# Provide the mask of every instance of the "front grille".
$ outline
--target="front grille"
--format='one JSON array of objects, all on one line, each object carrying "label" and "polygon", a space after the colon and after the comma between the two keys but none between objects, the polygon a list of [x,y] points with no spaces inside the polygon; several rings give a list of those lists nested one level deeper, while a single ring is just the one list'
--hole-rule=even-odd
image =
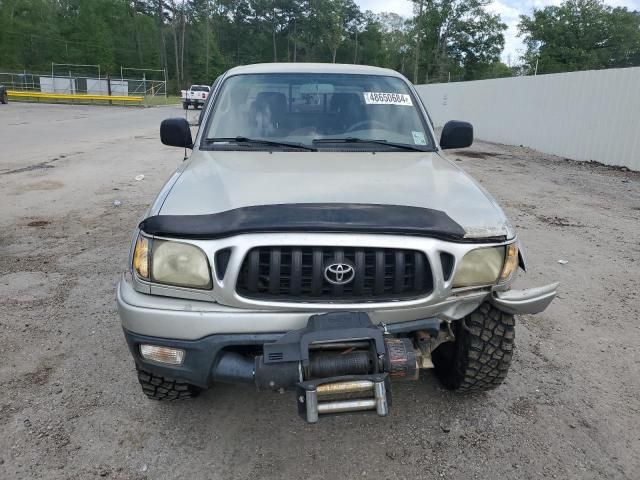
[{"label": "front grille", "polygon": [[[303,301],[310,302],[375,302],[407,299],[428,295],[433,289],[433,280],[430,266],[426,255],[419,251],[400,249],[343,247],[309,247],[280,246],[252,248],[244,259],[237,281],[236,289],[239,294],[248,298],[289,302]],[[325,268],[332,264],[343,264],[353,267],[355,275],[349,283],[343,285],[331,284],[325,277]]]}]

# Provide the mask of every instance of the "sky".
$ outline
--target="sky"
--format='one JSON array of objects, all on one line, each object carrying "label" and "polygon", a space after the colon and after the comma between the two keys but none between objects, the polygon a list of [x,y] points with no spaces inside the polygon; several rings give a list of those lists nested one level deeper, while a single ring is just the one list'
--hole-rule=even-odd
[{"label": "sky", "polygon": [[[521,41],[517,36],[517,26],[519,22],[519,16],[523,14],[530,15],[534,8],[542,9],[546,6],[560,4],[562,0],[494,0],[488,8],[491,12],[500,14],[503,22],[507,24],[508,29],[505,33],[505,47],[502,57],[503,63],[518,63],[518,59],[524,51],[524,47]],[[385,11],[390,11],[406,17],[413,17],[413,3],[409,0],[354,0],[364,10],[371,10],[377,13]],[[640,0],[606,0],[605,4],[613,6],[623,6],[631,10],[640,10]]]}]

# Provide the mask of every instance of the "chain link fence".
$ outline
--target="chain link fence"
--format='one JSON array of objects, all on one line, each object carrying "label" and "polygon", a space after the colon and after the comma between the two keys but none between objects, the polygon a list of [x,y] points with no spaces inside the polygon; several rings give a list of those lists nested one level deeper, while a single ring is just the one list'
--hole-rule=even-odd
[{"label": "chain link fence", "polygon": [[165,70],[124,67],[120,67],[120,75],[103,74],[104,70],[98,65],[57,64],[52,63],[51,72],[13,71],[0,71],[0,84],[6,87],[9,91],[51,94],[106,96],[143,96],[146,102],[160,98],[160,102],[167,97],[167,85],[166,74]]}]

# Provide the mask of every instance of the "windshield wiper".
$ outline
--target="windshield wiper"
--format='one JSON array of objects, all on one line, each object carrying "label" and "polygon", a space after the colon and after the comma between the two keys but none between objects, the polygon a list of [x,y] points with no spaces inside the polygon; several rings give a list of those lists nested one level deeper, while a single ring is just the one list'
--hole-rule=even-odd
[{"label": "windshield wiper", "polygon": [[231,142],[249,144],[260,144],[264,145],[284,147],[301,149],[311,151],[317,151],[317,149],[313,147],[299,143],[292,142],[274,141],[263,139],[254,139],[241,136],[234,137],[230,137],[208,138],[204,140],[207,144],[219,142]]},{"label": "windshield wiper", "polygon": [[432,150],[408,144],[402,143],[392,142],[380,139],[365,139],[353,137],[342,137],[338,138],[317,138],[312,141],[313,144],[334,143],[362,143],[377,144],[407,150],[424,152]]}]

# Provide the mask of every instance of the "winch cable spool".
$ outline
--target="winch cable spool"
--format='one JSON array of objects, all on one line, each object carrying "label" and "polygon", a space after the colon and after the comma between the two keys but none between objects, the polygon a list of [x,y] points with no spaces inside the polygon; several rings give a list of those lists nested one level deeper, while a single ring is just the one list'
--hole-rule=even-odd
[{"label": "winch cable spool", "polygon": [[[374,369],[375,363],[372,359],[371,350],[361,350],[340,354],[323,352],[315,358],[311,356],[310,373],[315,376],[314,365],[322,365],[321,369],[317,372],[318,376],[327,377],[332,374],[355,375],[354,379],[339,380],[331,382],[315,384],[312,379],[302,382],[298,391],[298,406],[300,414],[310,423],[316,423],[321,415],[375,410],[379,416],[387,416],[390,402],[390,395],[388,377],[406,380],[417,380],[419,374],[418,363],[412,340],[408,338],[384,337],[385,352],[383,356],[386,360],[382,373]],[[358,375],[373,374],[377,378],[358,379]],[[329,396],[330,400],[322,401]],[[341,395],[346,397],[335,399]],[[346,368],[347,372],[340,369]]]},{"label": "winch cable spool", "polygon": [[333,377],[343,375],[353,375],[374,373],[372,357],[371,352],[360,350],[358,351],[344,352],[328,351],[330,352],[318,351],[310,353],[310,363],[304,379]]}]

